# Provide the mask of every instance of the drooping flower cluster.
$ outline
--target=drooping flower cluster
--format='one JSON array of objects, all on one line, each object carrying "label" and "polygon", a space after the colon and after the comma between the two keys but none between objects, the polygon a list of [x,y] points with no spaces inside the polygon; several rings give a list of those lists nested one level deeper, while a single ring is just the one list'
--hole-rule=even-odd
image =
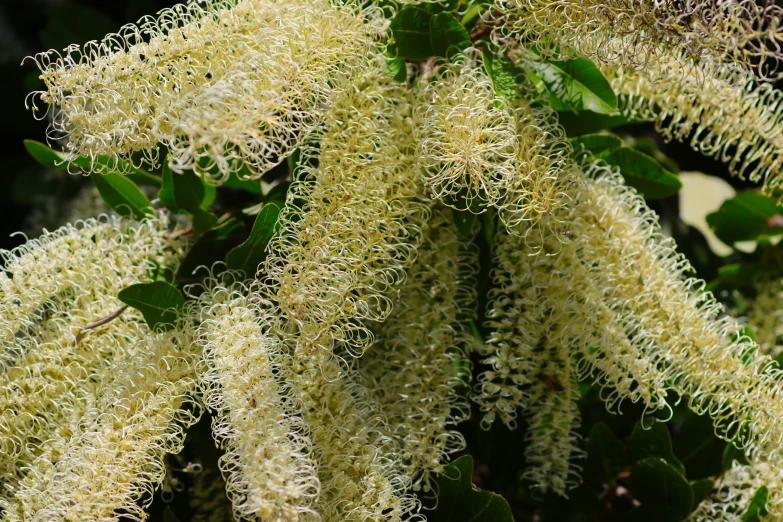
[{"label": "drooping flower cluster", "polygon": [[434,211],[414,265],[410,269],[390,317],[378,327],[381,341],[360,359],[362,380],[372,390],[390,424],[393,436],[401,443],[400,451],[405,464],[405,473],[413,479],[413,489],[429,491],[434,477],[442,473],[447,455],[465,448],[464,436],[450,428],[469,417],[469,403],[457,392],[470,381],[470,365],[464,350],[470,343],[465,327],[475,305],[474,274],[478,255],[459,236],[453,225],[451,212],[442,208]]},{"label": "drooping flower cluster", "polygon": [[35,515],[48,519],[63,519],[69,516],[85,520],[99,520],[122,508],[140,519],[144,513],[136,503],[161,482],[164,473],[162,455],[181,447],[183,431],[198,415],[184,407],[194,384],[194,361],[187,336],[170,334],[153,336],[137,312],[129,312],[97,330],[79,331],[114,312],[122,304],[115,295],[126,286],[145,280],[154,263],[173,264],[184,246],[170,239],[166,215],[136,225],[118,218],[93,219],[62,228],[4,254],[5,270],[1,273],[4,335],[0,381],[0,483],[0,504],[5,520],[26,520]]},{"label": "drooping flower cluster", "polygon": [[748,70],[753,69],[760,78],[775,80],[782,74],[777,70],[783,55],[781,51],[783,10],[772,1],[741,0],[728,2],[716,2],[697,0],[683,3],[655,0],[629,2],[620,0],[571,2],[564,0],[496,0],[494,4],[502,33],[524,42],[531,42],[544,54],[556,54],[562,58],[575,54],[589,57],[612,66],[621,66],[627,69],[644,69],[649,67],[647,60],[662,48],[675,55],[681,50],[687,57],[706,58],[718,62],[728,59],[740,63]]},{"label": "drooping flower cluster", "polygon": [[36,60],[48,90],[34,95],[52,111],[51,135],[68,137],[67,151],[79,156],[131,159],[133,152],[142,152],[149,163],[157,164],[160,144],[165,145],[170,152],[169,164],[175,171],[194,168],[211,174],[218,183],[226,179],[239,160],[252,167],[256,178],[290,154],[318,125],[323,111],[353,75],[361,75],[372,52],[373,24],[364,20],[375,15],[347,4],[339,7],[328,0],[211,0],[185,4],[161,11],[157,18],[145,17],[136,25],[128,25],[101,41],[37,55]]},{"label": "drooping flower cluster", "polygon": [[[512,428],[521,412],[528,418],[525,478],[543,492],[564,495],[579,482],[579,379],[589,379],[601,386],[609,409],[628,399],[652,411],[666,409],[668,390],[687,397],[692,410],[712,416],[719,435],[748,449],[752,464],[732,468],[700,515],[728,521],[762,480],[773,489],[772,459],[783,445],[783,404],[776,398],[781,373],[690,274],[691,267],[658,228],[656,216],[617,173],[600,160],[579,164],[551,107],[520,77],[515,99],[500,97],[475,47],[446,60],[414,65],[413,88],[388,77],[374,40],[384,35],[383,8],[324,0],[212,0],[175,7],[95,44],[37,56],[48,91],[37,95],[52,111],[54,137],[66,137],[70,154],[156,161],[160,145],[167,147],[174,171],[191,170],[219,185],[244,162],[257,178],[298,148],[300,153],[277,231],[256,274],[213,275],[188,289],[188,310],[169,332],[151,332],[134,309],[119,313],[118,291],[149,278],[155,266],[175,265],[184,251],[163,214],[138,224],[116,217],[64,228],[5,255],[5,272],[0,273],[0,483],[0,514],[7,521],[140,519],[155,487],[164,480],[163,454],[182,450],[184,430],[205,406],[213,416],[213,436],[225,454],[219,462],[235,517],[246,521],[424,521],[415,491],[431,492],[449,456],[466,445],[455,426],[471,414],[465,391],[471,379],[467,322],[473,318],[476,252],[469,234],[457,228],[462,211],[498,210],[485,345],[476,349],[482,366],[472,394],[487,426],[498,419]],[[500,34],[537,46],[542,55],[587,56],[603,61],[626,115],[653,119],[674,138],[692,134],[699,150],[729,161],[739,173],[778,186],[779,93],[752,75],[775,77],[768,67],[779,58],[779,9],[767,3],[582,3],[500,0],[495,5]]]}]

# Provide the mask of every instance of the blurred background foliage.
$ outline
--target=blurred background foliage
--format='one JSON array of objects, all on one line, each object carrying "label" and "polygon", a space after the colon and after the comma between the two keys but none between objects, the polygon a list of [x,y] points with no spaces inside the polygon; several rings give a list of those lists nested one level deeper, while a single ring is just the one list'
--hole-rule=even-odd
[{"label": "blurred background foliage", "polygon": [[[684,521],[696,504],[710,492],[714,480],[742,454],[713,434],[711,420],[692,413],[680,402],[666,424],[646,417],[637,405],[623,404],[620,412],[607,412],[598,387],[583,383],[580,405],[583,420],[580,431],[587,458],[582,460],[583,484],[571,492],[569,500],[540,495],[519,477],[524,466],[524,419],[513,433],[497,422],[490,431],[481,430],[477,419],[462,425],[473,461],[464,456],[450,468],[462,479],[459,486],[443,482],[440,503],[430,519],[460,521],[459,501],[464,503],[471,481],[480,488],[499,494],[508,501],[516,521]],[[683,187],[673,196],[648,201],[659,214],[664,232],[673,236],[682,251],[723,302],[740,315],[754,296],[757,275],[783,277],[783,216],[774,199],[759,194],[751,184],[730,176],[725,165],[694,152],[686,142],[664,142],[650,123],[629,124],[587,111],[576,112],[563,111],[560,118],[571,138],[611,129],[625,149],[634,149],[656,159],[661,166],[681,179]],[[88,177],[48,171],[25,151],[23,139],[46,142],[46,122],[36,121],[25,107],[25,94],[42,87],[37,68],[23,57],[51,48],[60,49],[72,43],[84,43],[175,3],[167,0],[1,0],[0,5],[0,131],[2,135],[4,188],[0,193],[0,246],[7,249],[22,243],[23,237],[10,235],[19,229],[34,237],[43,225],[53,229],[67,212],[69,199],[90,182]],[[189,505],[188,492],[200,473],[214,473],[217,454],[209,434],[209,417],[205,417],[190,433],[184,454],[169,458],[170,477],[151,508],[152,520],[190,520],[195,514]],[[487,288],[491,263],[491,232],[477,237],[482,253],[480,287]],[[764,490],[759,490],[759,502],[745,514],[743,520],[757,520],[763,506]],[[486,333],[482,326],[483,306],[474,328],[477,343]],[[229,191],[222,197],[237,198],[236,207],[248,204],[242,193]],[[474,501],[493,503],[495,496],[476,497]],[[486,231],[492,231],[486,214],[481,219]]]}]

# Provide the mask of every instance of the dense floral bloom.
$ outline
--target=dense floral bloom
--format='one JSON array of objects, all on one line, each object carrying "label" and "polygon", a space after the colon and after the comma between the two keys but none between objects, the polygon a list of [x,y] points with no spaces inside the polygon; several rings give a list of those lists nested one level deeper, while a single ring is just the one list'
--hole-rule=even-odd
[{"label": "dense floral bloom", "polygon": [[690,141],[692,147],[702,153],[728,163],[733,172],[752,181],[764,180],[766,191],[773,192],[783,183],[779,174],[783,165],[783,139],[779,131],[783,116],[783,95],[769,84],[759,84],[747,73],[734,66],[708,60],[692,61],[681,56],[664,53],[656,53],[650,56],[648,68],[636,71],[618,70],[610,74],[612,86],[621,97],[621,111],[631,119],[653,119],[664,137]]},{"label": "dense floral bloom", "polygon": [[232,288],[211,281],[200,296],[200,325],[198,342],[203,351],[205,370],[200,374],[206,406],[217,414],[213,426],[215,438],[226,451],[220,462],[228,480],[227,491],[232,500],[237,519],[284,520],[293,522],[319,519],[312,506],[320,491],[315,464],[310,457],[311,445],[287,386],[277,381],[286,374],[290,363],[283,354],[279,340],[267,331],[270,321],[260,305],[253,304],[247,296],[247,290],[240,286]]},{"label": "dense floral bloom", "polygon": [[[317,158],[317,167],[312,167],[306,159],[287,195],[289,203],[281,214],[281,233],[273,240],[265,276],[287,322],[296,326],[297,343],[312,349],[319,347],[329,349],[332,343],[344,343],[351,352],[360,352],[370,344],[372,335],[358,320],[382,320],[391,310],[390,300],[385,294],[399,279],[404,270],[413,260],[422,225],[428,217],[425,194],[416,169],[410,117],[411,103],[405,90],[386,76],[382,69],[374,69],[343,94],[333,109],[325,115],[326,129],[319,141],[303,151],[303,157]],[[306,201],[302,207],[297,206],[297,201]]]},{"label": "dense floral bloom", "polygon": [[414,478],[414,488],[430,491],[432,476],[441,473],[447,456],[464,448],[465,442],[461,433],[448,429],[469,417],[469,406],[458,390],[470,380],[470,366],[463,348],[469,343],[465,325],[475,305],[474,274],[478,256],[457,233],[449,210],[441,208],[434,211],[414,265],[410,268],[391,315],[379,328],[380,342],[360,359],[362,377],[373,391],[389,423],[392,434],[399,441],[407,475]]},{"label": "dense floral bloom", "polygon": [[142,152],[151,164],[158,162],[159,143],[169,148],[171,168],[211,171],[216,183],[224,181],[240,159],[252,167],[257,177],[286,157],[319,123],[323,112],[351,76],[362,72],[370,55],[375,25],[368,18],[373,16],[349,5],[337,6],[328,0],[210,0],[206,2],[192,2],[161,11],[156,19],[145,17],[136,25],[128,25],[102,41],[37,55],[36,60],[48,90],[35,95],[52,110],[51,136],[67,136],[67,151],[80,156],[130,159],[132,152]]},{"label": "dense floral bloom", "polygon": [[620,0],[572,2],[565,0],[496,0],[494,6],[502,23],[500,31],[524,42],[534,42],[539,51],[545,54],[555,53],[562,57],[567,56],[569,49],[610,65],[638,69],[649,67],[648,56],[660,49],[667,49],[674,54],[680,49],[686,56],[697,58],[705,57],[716,61],[733,60],[748,69],[753,68],[761,78],[778,79],[781,73],[776,69],[783,56],[780,45],[783,41],[783,10],[772,1],[743,0],[727,2],[717,2],[698,0],[681,3],[665,0],[646,0],[630,2]]},{"label": "dense floral bloom", "polygon": [[783,281],[776,279],[764,278],[755,284],[756,296],[750,304],[746,313],[747,324],[752,330],[761,350],[765,353],[774,357],[778,356],[783,349]]}]

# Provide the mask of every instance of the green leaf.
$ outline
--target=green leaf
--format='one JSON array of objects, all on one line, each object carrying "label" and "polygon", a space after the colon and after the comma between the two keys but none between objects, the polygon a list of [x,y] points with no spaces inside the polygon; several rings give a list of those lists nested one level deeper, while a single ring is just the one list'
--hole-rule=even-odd
[{"label": "green leaf", "polygon": [[744,451],[738,448],[731,442],[727,442],[724,449],[721,459],[721,465],[723,470],[727,470],[731,468],[733,463],[735,460],[742,464],[748,464],[748,461]]},{"label": "green leaf", "polygon": [[517,78],[524,73],[501,51],[493,53],[488,46],[484,46],[482,53],[484,67],[493,84],[496,95],[512,102],[516,99],[518,91],[518,83]]},{"label": "green leaf", "polygon": [[717,211],[707,215],[707,222],[719,239],[730,245],[738,241],[754,240],[761,235],[778,235],[783,233],[783,229],[780,225],[779,218],[783,212],[783,208],[778,206],[776,200],[753,191],[745,191],[724,202]]},{"label": "green leaf", "polygon": [[594,63],[586,59],[579,58],[565,61],[530,61],[530,69],[534,72],[533,83],[542,83],[550,94],[556,99],[575,111],[588,110],[601,114],[612,114],[617,106],[617,98],[608,81]]},{"label": "green leaf", "polygon": [[693,509],[697,506],[710,495],[714,487],[714,479],[709,478],[702,479],[690,482],[691,487],[694,496],[693,501]]},{"label": "green leaf", "polygon": [[450,49],[460,51],[470,47],[471,43],[469,34],[463,25],[450,13],[444,12],[435,15],[430,20],[430,40],[434,56],[441,56],[445,57]]},{"label": "green leaf", "polygon": [[476,214],[466,210],[460,210],[452,209],[453,220],[456,228],[460,235],[467,238],[473,236],[473,227],[477,218]]},{"label": "green leaf", "polygon": [[673,442],[673,450],[685,467],[688,479],[698,479],[713,476],[721,472],[721,459],[726,442],[716,437],[713,423],[710,417],[706,415],[699,415],[689,412],[679,427]]},{"label": "green leaf", "polygon": [[166,331],[172,329],[177,319],[179,312],[184,306],[186,298],[172,285],[163,281],[154,281],[156,282],[134,284],[119,292],[118,297],[122,302],[140,311],[151,329]]},{"label": "green leaf", "polygon": [[603,158],[609,155],[623,146],[623,140],[617,136],[610,134],[587,134],[582,136],[571,138],[569,141],[573,147],[576,155],[587,154],[594,158]]},{"label": "green leaf", "polygon": [[642,504],[638,510],[639,517],[645,520],[664,520],[673,522],[685,520],[690,513],[693,505],[694,494],[688,481],[675,469],[662,459],[654,457],[648,457],[642,461],[634,468],[628,481],[628,486],[633,496]]},{"label": "green leaf", "polygon": [[121,216],[130,217],[136,220],[140,220],[154,213],[151,203],[134,182],[120,174],[91,174],[90,177],[105,203]]},{"label": "green leaf", "polygon": [[392,58],[387,56],[385,58],[386,73],[396,81],[400,82],[404,82],[408,79],[406,61],[401,57],[397,56]]},{"label": "green leaf", "polygon": [[24,140],[24,146],[28,153],[40,164],[48,170],[56,172],[66,170],[68,163],[65,159],[65,155],[52,149],[46,145],[37,141],[36,140]]},{"label": "green leaf", "polygon": [[439,479],[435,491],[439,491],[437,505],[432,511],[428,511],[427,518],[428,522],[513,522],[513,517],[507,501],[501,496],[491,492],[474,490],[472,485],[473,467],[473,458],[469,454],[457,459],[445,467],[443,475]]},{"label": "green leaf", "polygon": [[261,187],[259,181],[250,179],[242,178],[235,172],[232,172],[229,177],[223,185],[225,187],[237,188],[254,194],[261,194]]},{"label": "green leaf", "polygon": [[622,148],[613,152],[604,158],[608,164],[619,167],[627,185],[635,188],[647,199],[657,199],[669,197],[677,193],[682,188],[682,183],[677,176],[666,170],[653,158],[634,149]]},{"label": "green leaf", "polygon": [[257,216],[249,237],[245,242],[231,250],[226,257],[226,264],[229,269],[242,270],[249,277],[254,277],[258,267],[265,259],[267,254],[266,248],[270,240],[277,231],[278,219],[281,207],[273,203],[265,204]]},{"label": "green leaf", "polygon": [[244,224],[239,220],[231,218],[204,233],[189,250],[179,267],[177,274],[179,278],[189,280],[196,269],[200,266],[212,267],[215,262],[224,260],[227,253],[244,240]]},{"label": "green leaf", "polygon": [[174,173],[169,167],[167,163],[164,163],[162,185],[158,196],[165,207],[174,212],[183,211],[193,214],[209,206],[210,200],[214,200],[214,187],[210,190],[206,189],[203,180],[192,171],[187,171],[181,174]]},{"label": "green leaf", "polygon": [[665,424],[653,420],[651,425],[646,429],[643,427],[641,422],[637,422],[627,442],[630,450],[635,461],[640,461],[650,457],[658,457],[663,459],[680,473],[684,475],[685,471],[684,466],[675,455],[673,450],[671,437],[668,429]]},{"label": "green leaf", "polygon": [[68,163],[66,154],[54,150],[42,143],[32,140],[25,140],[24,145],[29,154],[40,164],[51,171],[57,172],[64,171],[70,166],[74,166],[91,173],[106,174],[121,174],[126,176],[138,185],[161,186],[160,178],[123,160],[99,156],[92,161],[88,158],[76,158]]},{"label": "green leaf", "polygon": [[590,431],[587,448],[588,455],[585,467],[585,476],[596,484],[614,484],[618,474],[628,468],[628,453],[624,443],[618,439],[609,427],[604,422],[596,422]]},{"label": "green leaf", "polygon": [[767,514],[766,506],[769,492],[767,486],[761,486],[754,495],[749,505],[747,510],[740,520],[743,522],[759,522],[763,516]]},{"label": "green leaf", "polygon": [[430,12],[418,7],[408,6],[399,11],[392,21],[390,25],[394,41],[391,47],[395,48],[397,57],[419,61],[424,60],[434,55],[430,38],[430,21],[433,16]]},{"label": "green leaf", "polygon": [[591,111],[583,111],[576,113],[569,111],[558,111],[558,120],[565,131],[567,136],[571,137],[594,133],[598,132],[602,130],[606,130],[630,123],[638,123],[635,121],[631,121],[622,115],[610,115],[602,114]]},{"label": "green leaf", "polygon": [[723,283],[728,288],[739,288],[753,283],[759,277],[774,270],[771,266],[760,262],[742,263],[730,264],[722,266],[718,269],[719,275]]}]

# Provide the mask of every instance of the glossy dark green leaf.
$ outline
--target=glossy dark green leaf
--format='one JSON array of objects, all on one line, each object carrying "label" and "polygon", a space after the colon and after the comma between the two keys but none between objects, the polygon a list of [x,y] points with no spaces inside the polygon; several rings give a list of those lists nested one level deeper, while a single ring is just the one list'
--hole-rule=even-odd
[{"label": "glossy dark green leaf", "polygon": [[713,489],[715,483],[713,479],[709,478],[706,478],[690,482],[691,487],[694,496],[693,501],[693,506],[694,508],[705,499],[709,496]]},{"label": "glossy dark green leaf", "polygon": [[403,82],[407,80],[407,68],[405,60],[401,57],[398,56],[394,57],[385,57],[385,68],[388,75],[396,81]]},{"label": "glossy dark green leaf", "polygon": [[780,225],[780,218],[783,214],[783,208],[778,206],[776,200],[753,191],[745,191],[728,200],[724,201],[717,211],[707,215],[707,222],[714,231],[717,237],[727,244],[732,244],[738,241],[754,240],[761,235],[778,235],[783,233],[783,229]]},{"label": "glossy dark green leaf", "polygon": [[588,134],[610,129],[630,123],[636,123],[635,121],[631,121],[623,115],[610,115],[602,114],[591,111],[581,111],[577,114],[572,111],[558,111],[558,121],[564,129],[567,136],[572,137]]},{"label": "glossy dark green leaf", "polygon": [[442,476],[438,479],[437,488],[439,492],[437,505],[433,511],[427,511],[427,522],[513,522],[513,517],[508,503],[501,496],[491,492],[474,490],[472,485],[473,467],[473,458],[469,455],[465,455],[447,465]]},{"label": "glossy dark green leaf", "polygon": [[173,212],[184,211],[192,214],[208,207],[214,197],[214,190],[206,189],[204,181],[192,171],[187,171],[181,174],[174,173],[166,162],[163,169],[162,186],[158,195],[163,205]]},{"label": "glossy dark green leaf", "polygon": [[473,233],[473,228],[477,218],[476,214],[466,210],[465,211],[461,210],[452,209],[453,220],[458,232],[464,237],[472,237]]},{"label": "glossy dark green leaf", "polygon": [[595,158],[602,158],[609,155],[623,146],[623,140],[617,136],[610,134],[588,134],[568,139],[573,148],[578,157],[585,154]]},{"label": "glossy dark green leaf", "polygon": [[90,177],[105,203],[116,212],[122,216],[129,217],[136,220],[140,220],[154,213],[151,203],[134,182],[120,174],[91,174]]},{"label": "glossy dark green leaf", "polygon": [[489,49],[489,46],[485,46],[482,50],[482,54],[484,67],[493,84],[497,96],[501,97],[512,103],[516,98],[518,91],[518,79],[523,73],[502,51],[494,52]]},{"label": "glossy dark green leaf", "polygon": [[677,176],[666,170],[653,158],[639,151],[628,148],[620,148],[603,158],[608,164],[619,167],[627,185],[635,188],[647,199],[657,199],[669,197],[677,193],[682,188],[682,183]]},{"label": "glossy dark green leaf", "polygon": [[685,468],[675,455],[673,450],[671,437],[668,429],[664,423],[653,420],[648,421],[649,426],[643,427],[641,421],[635,425],[627,443],[632,455],[634,461],[640,461],[650,457],[658,457],[663,459],[680,473],[685,474]]},{"label": "glossy dark green leaf", "polygon": [[751,284],[759,277],[772,271],[773,267],[764,263],[758,262],[749,262],[747,263],[738,263],[725,265],[719,268],[719,275],[723,284],[727,288],[739,288],[743,286]]},{"label": "glossy dark green leaf", "polygon": [[743,522],[759,522],[767,514],[766,507],[769,492],[767,486],[761,486],[756,492],[749,505],[746,512],[743,515],[740,520]]},{"label": "glossy dark green leaf", "polygon": [[40,164],[48,170],[56,172],[66,170],[68,163],[65,159],[65,155],[52,149],[43,143],[33,140],[24,140],[24,146],[28,153]]},{"label": "glossy dark green leaf", "polygon": [[721,472],[721,459],[726,442],[716,436],[712,419],[706,415],[699,416],[689,411],[682,422],[673,440],[673,450],[685,467],[687,477],[692,480],[714,476]]},{"label": "glossy dark green leaf", "polygon": [[122,302],[140,311],[150,328],[154,330],[170,330],[176,322],[179,312],[185,304],[185,297],[172,285],[163,281],[156,281],[148,283],[139,283],[128,287],[119,292],[118,297]]},{"label": "glossy dark green leaf", "polygon": [[400,10],[391,22],[390,27],[394,41],[392,46],[396,51],[396,57],[420,61],[433,56],[433,51],[430,38],[430,21],[433,16],[430,12],[418,7],[409,6]]},{"label": "glossy dark green leaf", "polygon": [[77,158],[68,162],[64,153],[56,151],[44,144],[33,140],[25,140],[24,145],[29,154],[40,164],[49,170],[57,172],[64,171],[70,167],[76,167],[86,172],[101,174],[122,174],[138,185],[161,186],[160,178],[123,160],[99,156],[92,160],[88,158]]},{"label": "glossy dark green leaf", "polygon": [[182,279],[188,280],[199,266],[211,267],[216,262],[224,260],[227,253],[245,239],[244,224],[239,220],[231,218],[204,233],[189,250],[179,267],[177,276]]},{"label": "glossy dark green leaf", "polygon": [[460,51],[465,49],[471,45],[470,36],[465,27],[450,13],[445,12],[434,15],[430,20],[430,37],[432,50],[434,56],[441,56],[445,57],[449,51]]},{"label": "glossy dark green leaf", "polygon": [[240,177],[237,173],[232,172],[232,173],[223,185],[225,187],[237,188],[254,194],[261,194],[261,187],[259,181]]},{"label": "glossy dark green leaf", "polygon": [[731,468],[733,463],[735,460],[742,464],[747,464],[748,462],[747,458],[743,450],[739,449],[731,442],[726,442],[721,459],[721,465],[723,470],[727,470]]},{"label": "glossy dark green leaf", "polygon": [[594,63],[586,59],[579,58],[565,61],[538,61],[530,62],[531,70],[535,73],[532,79],[535,84],[540,81],[554,98],[575,111],[588,110],[601,114],[611,115],[617,107],[617,98],[608,81]]},{"label": "glossy dark green leaf", "polygon": [[587,448],[588,456],[585,465],[585,477],[595,484],[614,483],[618,474],[629,467],[629,458],[628,451],[625,445],[604,422],[596,422],[590,431]]},{"label": "glossy dark green leaf", "polygon": [[675,522],[685,520],[690,513],[693,505],[694,494],[688,481],[674,468],[664,460],[656,457],[648,457],[637,464],[628,480],[628,486],[635,499],[641,503],[638,513],[640,518],[647,520],[655,519]]},{"label": "glossy dark green leaf", "polygon": [[267,254],[266,247],[278,228],[278,219],[281,207],[274,203],[269,203],[264,205],[257,216],[249,237],[245,242],[231,250],[226,257],[226,264],[229,269],[242,270],[248,277],[254,277],[259,266],[265,259]]}]

